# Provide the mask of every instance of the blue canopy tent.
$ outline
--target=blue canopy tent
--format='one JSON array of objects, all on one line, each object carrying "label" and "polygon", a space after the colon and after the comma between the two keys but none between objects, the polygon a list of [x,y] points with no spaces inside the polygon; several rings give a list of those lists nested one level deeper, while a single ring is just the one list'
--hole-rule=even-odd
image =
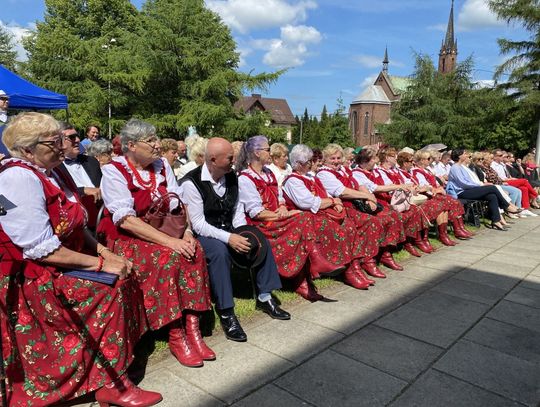
[{"label": "blue canopy tent", "polygon": [[67,96],[43,89],[22,78],[0,65],[0,89],[4,90],[10,98],[10,108],[15,109],[48,110],[67,109],[68,105]]},{"label": "blue canopy tent", "polygon": [[[4,91],[10,98],[9,109],[34,110],[48,110],[67,109],[68,105],[67,96],[60,94],[41,88],[22,78],[0,65],[0,89]],[[0,139],[0,153],[7,153],[7,152]],[[0,126],[0,138],[3,128],[3,126]]]}]

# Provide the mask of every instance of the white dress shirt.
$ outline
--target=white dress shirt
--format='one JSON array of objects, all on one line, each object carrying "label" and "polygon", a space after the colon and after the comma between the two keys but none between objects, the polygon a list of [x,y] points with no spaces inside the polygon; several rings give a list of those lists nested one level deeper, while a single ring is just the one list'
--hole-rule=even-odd
[{"label": "white dress shirt", "polygon": [[[61,246],[61,242],[55,234],[52,228],[46,206],[46,199],[42,182],[34,173],[27,169],[20,167],[11,167],[0,173],[0,191],[9,201],[13,203],[16,207],[7,211],[6,215],[0,217],[0,224],[13,243],[22,248],[24,258],[37,260],[48,255]],[[44,169],[34,166],[47,177],[50,182],[60,188],[58,181],[52,176],[47,176]],[[65,191],[68,199],[72,202],[76,202],[76,199],[71,191]],[[11,161],[21,161],[33,165],[23,160],[13,158],[2,161],[5,164]]]},{"label": "white dress shirt", "polygon": [[[204,213],[204,205],[203,198],[198,189],[191,180],[185,180],[182,184],[180,188],[182,192],[180,196],[182,200],[187,206],[192,228],[197,235],[217,239],[226,244],[228,243],[231,233],[218,228],[212,225],[207,222]],[[206,164],[203,164],[201,172],[201,181],[206,181],[210,182],[214,190],[218,196],[223,197],[226,192],[226,180],[225,176],[221,177],[217,182],[213,179]],[[243,206],[238,198],[234,212],[233,219],[233,227],[245,226],[246,222]]]},{"label": "white dress shirt", "polygon": [[[309,210],[314,214],[318,212],[320,208],[322,199],[314,194],[307,188],[303,181],[295,177],[290,177],[283,185],[283,193],[291,199],[297,207],[303,210]],[[310,181],[314,181],[313,178],[306,175],[297,175]]]},{"label": "white dress shirt", "polygon": [[358,170],[353,170],[352,173],[353,173],[353,177],[359,184],[360,185],[366,187],[370,193],[374,193],[377,187],[377,184],[376,184],[367,177],[367,175],[362,172]]},{"label": "white dress shirt", "polygon": [[[323,171],[330,168],[326,167],[322,167],[320,171],[317,173],[317,177],[321,182],[329,195],[329,196],[334,197],[340,197],[346,189],[345,185],[332,173],[328,171]],[[340,169],[339,173],[340,171],[343,175],[343,169]]]},{"label": "white dress shirt", "polygon": [[509,177],[505,164],[501,163],[497,163],[493,161],[492,160],[491,167],[503,181],[508,179]]},{"label": "white dress shirt", "polygon": [[[127,216],[136,216],[136,212],[134,208],[134,200],[127,184],[125,177],[116,167],[111,164],[107,164],[102,167],[101,194],[106,207],[112,214],[112,219],[115,224]],[[181,196],[181,190],[177,183],[176,179],[172,170],[166,159],[160,158],[153,162],[154,171],[156,176],[156,186],[152,193],[154,199],[160,198],[160,194],[157,188],[166,178],[167,184],[167,191],[174,192]],[[132,171],[129,167],[124,156],[112,158],[113,160],[122,164],[129,174],[133,175]],[[146,170],[137,170],[144,182],[150,180],[150,173]],[[144,189],[144,187],[138,184],[136,178],[133,176],[133,182],[135,186]],[[165,179],[160,173],[165,166]],[[174,209],[177,204],[176,202],[170,202]]]},{"label": "white dress shirt", "polygon": [[70,174],[77,187],[81,188],[82,187],[89,187],[93,188],[96,187],[92,182],[85,169],[77,159],[73,160],[66,158],[64,162],[66,168]]}]

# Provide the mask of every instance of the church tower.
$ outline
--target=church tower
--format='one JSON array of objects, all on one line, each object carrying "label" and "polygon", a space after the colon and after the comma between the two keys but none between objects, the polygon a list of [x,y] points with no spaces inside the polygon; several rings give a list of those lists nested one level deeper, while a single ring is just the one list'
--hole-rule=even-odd
[{"label": "church tower", "polygon": [[458,51],[457,44],[457,40],[454,39],[454,0],[452,1],[451,9],[445,38],[442,44],[439,56],[438,71],[444,74],[453,71],[456,67]]}]

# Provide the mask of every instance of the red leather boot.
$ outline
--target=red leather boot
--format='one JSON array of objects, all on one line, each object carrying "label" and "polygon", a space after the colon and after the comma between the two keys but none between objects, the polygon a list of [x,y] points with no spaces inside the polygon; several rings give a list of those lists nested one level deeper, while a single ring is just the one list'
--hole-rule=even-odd
[{"label": "red leather boot", "polygon": [[204,341],[200,331],[199,320],[199,315],[192,313],[187,313],[185,316],[185,326],[186,336],[191,348],[195,350],[199,354],[203,360],[207,361],[211,361],[216,359],[216,355],[214,351],[208,347]]},{"label": "red leather boot", "polygon": [[344,270],[346,266],[340,265],[336,265],[330,262],[320,253],[315,244],[314,244],[309,254],[310,269],[310,273],[313,279],[320,277],[320,275],[330,276],[334,276],[338,274]]},{"label": "red leather boot", "polygon": [[203,366],[203,359],[198,353],[190,344],[187,338],[185,330],[180,321],[175,321],[171,326],[169,333],[169,348],[172,353],[182,365],[189,367],[199,367]]},{"label": "red leather boot", "polygon": [[305,299],[311,302],[315,302],[323,299],[324,297],[317,292],[316,288],[303,274],[299,280],[300,281],[295,291],[295,292],[301,296]]},{"label": "red leather boot", "polygon": [[417,257],[421,257],[421,255],[416,249],[411,242],[407,241],[408,242],[405,242],[403,247],[407,252],[413,256]]},{"label": "red leather boot", "polygon": [[369,281],[365,277],[362,272],[359,260],[355,259],[348,267],[343,274],[344,280],[345,283],[355,288],[360,289],[368,289],[370,285]]},{"label": "red leather boot", "polygon": [[386,275],[379,269],[378,268],[374,259],[370,258],[371,259],[364,259],[361,264],[361,268],[369,275],[373,277],[380,278],[386,278]]},{"label": "red leather boot", "polygon": [[461,216],[457,218],[460,227],[463,232],[467,234],[472,238],[475,234],[466,229],[463,217]]},{"label": "red leather boot", "polygon": [[431,244],[429,241],[429,229],[424,229],[423,232],[423,238],[422,240],[424,244],[430,251],[430,253],[435,251],[435,249]]},{"label": "red leather boot", "polygon": [[428,254],[433,252],[432,247],[424,242],[423,238],[422,237],[422,230],[415,235],[414,241],[414,245],[420,249],[423,253],[427,253]]},{"label": "red leather boot", "polygon": [[444,245],[449,246],[455,246],[457,243],[451,240],[448,234],[447,229],[447,223],[443,223],[443,224],[438,225],[439,239]]},{"label": "red leather boot", "polygon": [[469,240],[471,237],[461,226],[458,219],[454,219],[453,221],[452,219],[452,224],[454,232],[454,236],[458,239],[465,240]]},{"label": "red leather boot", "polygon": [[110,405],[125,407],[147,407],[152,406],[158,403],[162,400],[162,394],[155,392],[142,390],[130,381],[126,373],[113,382],[102,387],[95,392],[95,397],[100,407],[110,407]]},{"label": "red leather boot", "polygon": [[388,267],[393,270],[402,271],[403,267],[397,263],[395,261],[390,251],[386,250],[384,250],[380,258],[380,262],[387,267]]}]

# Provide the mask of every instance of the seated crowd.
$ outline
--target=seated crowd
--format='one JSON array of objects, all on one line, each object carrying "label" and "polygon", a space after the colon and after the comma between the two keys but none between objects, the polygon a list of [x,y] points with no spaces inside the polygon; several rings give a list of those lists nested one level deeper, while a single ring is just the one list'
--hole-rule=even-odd
[{"label": "seated crowd", "polygon": [[[491,228],[503,232],[509,227],[505,217],[537,216],[528,209],[539,208],[537,170],[532,156],[517,164],[509,153],[500,150],[473,153],[459,148],[446,153],[367,147],[353,151],[332,143],[320,151],[298,143],[291,150],[260,135],[233,144],[222,138],[205,139],[193,133],[184,141],[157,138],[155,126],[132,118],[111,142],[99,138],[99,127],[90,125],[84,144],[74,127],[41,113],[23,113],[11,119],[2,136],[11,156],[0,164],[0,189],[7,213],[0,217],[0,323],[3,356],[8,380],[8,405],[46,406],[93,392],[100,406],[150,406],[161,402],[161,394],[136,387],[126,375],[137,343],[148,330],[167,329],[170,352],[186,367],[199,367],[217,356],[205,343],[199,327],[200,315],[214,306],[226,338],[240,343],[248,339],[236,316],[230,266],[249,269],[254,279],[256,307],[274,319],[287,320],[291,317],[271,294],[285,283],[310,302],[324,300],[312,281],[321,277],[336,277],[356,289],[365,290],[387,275],[381,265],[397,271],[405,269],[392,256],[402,248],[416,258],[435,251],[427,237],[434,223],[441,244],[454,247],[448,226],[456,239],[471,239],[474,235],[465,228],[463,200],[486,200]],[[103,284],[86,272],[107,272],[119,277],[115,284]]]}]

